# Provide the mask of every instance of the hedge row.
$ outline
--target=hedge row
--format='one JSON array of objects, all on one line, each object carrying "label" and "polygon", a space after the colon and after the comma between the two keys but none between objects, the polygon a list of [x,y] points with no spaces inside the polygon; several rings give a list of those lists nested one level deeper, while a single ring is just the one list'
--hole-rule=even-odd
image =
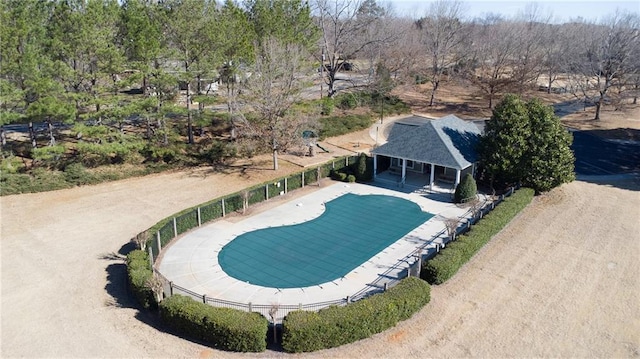
[{"label": "hedge row", "polygon": [[139,250],[134,250],[127,255],[127,265],[128,281],[130,289],[137,300],[145,309],[156,309],[157,305],[155,297],[152,290],[147,285],[148,280],[152,278],[153,274],[148,255],[145,251]]},{"label": "hedge row", "polygon": [[263,352],[266,348],[266,338],[268,327],[268,321],[260,314],[255,312],[251,313],[228,308],[217,308],[194,300],[189,297],[174,295],[161,302],[160,307],[161,319],[165,324],[179,333],[207,343],[218,349],[242,352]]},{"label": "hedge row", "polygon": [[333,306],[316,312],[298,311],[291,312],[284,318],[282,346],[286,352],[306,352],[335,347],[357,341],[371,336],[394,326],[400,321],[408,319],[430,301],[430,285],[416,277],[410,277],[403,280],[397,285],[384,292],[342,307]]},{"label": "hedge row", "polygon": [[425,280],[432,284],[441,284],[450,278],[481,248],[496,234],[505,226],[524,208],[531,202],[534,194],[534,190],[529,188],[522,188],[506,199],[480,221],[467,233],[458,237],[456,241],[448,244],[437,256],[423,264],[421,275]]}]

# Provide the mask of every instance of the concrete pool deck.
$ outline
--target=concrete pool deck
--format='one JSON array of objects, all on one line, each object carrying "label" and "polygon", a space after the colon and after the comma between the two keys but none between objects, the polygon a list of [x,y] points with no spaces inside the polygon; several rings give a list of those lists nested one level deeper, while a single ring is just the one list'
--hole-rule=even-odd
[{"label": "concrete pool deck", "polygon": [[[433,197],[419,191],[406,193],[369,185],[353,183],[335,183],[265,211],[233,222],[223,218],[192,231],[173,241],[171,245],[164,249],[159,263],[155,266],[161,274],[176,285],[208,297],[247,304],[260,305],[296,305],[338,300],[346,298],[367,289],[375,289],[371,284],[382,276],[396,276],[411,263],[398,264],[420,246],[432,241],[431,247],[443,240],[437,236],[444,228],[444,223],[437,217],[463,217],[468,210],[444,201],[427,198]],[[407,199],[419,205],[423,211],[436,215],[340,279],[318,285],[303,288],[281,289],[258,286],[243,282],[229,276],[223,271],[218,262],[218,254],[222,247],[241,234],[263,228],[296,224],[308,221],[318,217],[324,212],[324,203],[347,193],[388,195]],[[287,313],[278,312],[279,319]],[[393,267],[392,273],[387,271]]]}]

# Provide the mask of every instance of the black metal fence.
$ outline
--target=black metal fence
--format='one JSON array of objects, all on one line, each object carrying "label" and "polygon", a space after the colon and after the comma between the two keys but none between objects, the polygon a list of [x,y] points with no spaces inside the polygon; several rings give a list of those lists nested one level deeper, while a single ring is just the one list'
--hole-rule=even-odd
[{"label": "black metal fence", "polygon": [[135,238],[147,238],[146,247],[154,264],[163,248],[180,235],[209,222],[226,216],[231,213],[245,211],[251,206],[315,183],[324,178],[328,177],[332,169],[340,171],[357,162],[358,156],[345,156],[291,175],[267,182],[202,204],[182,211],[159,222],[148,230],[138,234]]},{"label": "black metal fence", "polygon": [[[172,282],[154,268],[154,273],[162,280],[164,296],[168,297],[177,294],[188,296],[200,302],[214,306],[259,313],[276,323],[281,323],[283,319],[290,311],[299,310],[317,311],[330,306],[343,306],[384,291],[394,286],[401,280],[409,276],[419,277],[423,261],[433,257],[453,239],[445,229],[426,240],[418,247],[360,290],[352,295],[335,300],[312,303],[284,304],[275,304],[243,303],[209,297],[177,285]],[[153,263],[164,246],[182,233],[234,211],[242,210],[243,206],[263,201],[315,182],[320,178],[327,177],[332,168],[339,170],[355,162],[357,156],[350,156],[264,184],[212,201],[172,216],[168,222],[157,225],[151,228],[158,227],[155,238],[148,241],[148,249]],[[492,210],[507,197],[511,196],[519,188],[512,187],[503,195],[486,198],[476,210],[472,208],[460,217],[469,219],[460,223],[456,230],[456,236],[468,232],[471,226]],[[433,242],[440,238],[443,244]],[[145,231],[137,236],[145,235]]]}]

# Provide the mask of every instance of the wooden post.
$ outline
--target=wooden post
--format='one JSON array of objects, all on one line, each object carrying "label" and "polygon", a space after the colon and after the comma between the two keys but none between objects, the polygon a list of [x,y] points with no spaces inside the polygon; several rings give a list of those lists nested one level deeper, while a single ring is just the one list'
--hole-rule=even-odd
[{"label": "wooden post", "polygon": [[221,201],[222,209],[222,217],[225,217],[225,201],[223,197]]},{"label": "wooden post", "polygon": [[269,198],[269,194],[268,187],[269,189],[269,185],[268,182],[265,186],[265,199],[268,200]]},{"label": "wooden post", "polygon": [[174,234],[174,238],[178,236],[177,231],[177,226],[176,217],[173,217],[173,224]]},{"label": "wooden post", "polygon": [[305,172],[303,171],[301,175],[301,188],[303,188],[305,184]]},{"label": "wooden post", "polygon": [[162,248],[161,247],[161,238],[160,233],[158,230],[156,237],[157,245],[159,253],[160,252]]},{"label": "wooden post", "polygon": [[285,195],[288,191],[288,177],[285,177],[284,182],[284,189]]},{"label": "wooden post", "polygon": [[197,209],[197,216],[198,226],[200,227],[202,223],[201,220],[201,209],[199,206]]}]

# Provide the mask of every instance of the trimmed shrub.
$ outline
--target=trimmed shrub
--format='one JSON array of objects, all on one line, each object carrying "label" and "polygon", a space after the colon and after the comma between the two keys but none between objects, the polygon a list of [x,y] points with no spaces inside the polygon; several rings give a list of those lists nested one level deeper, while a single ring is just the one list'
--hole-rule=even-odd
[{"label": "trimmed shrub", "polygon": [[476,252],[490,240],[493,236],[499,232],[523,209],[531,202],[534,194],[534,190],[529,188],[522,188],[506,199],[480,221],[466,234],[459,236],[457,240],[448,244],[436,257],[424,263],[421,273],[422,278],[432,284],[441,284],[450,278],[468,261],[474,256]]},{"label": "trimmed shrub", "polygon": [[365,153],[361,153],[358,157],[357,161],[354,165],[354,171],[356,179],[361,182],[365,182],[370,181],[373,177],[373,167],[372,158],[368,157]]},{"label": "trimmed shrub", "polygon": [[475,197],[477,193],[477,186],[475,181],[471,174],[467,173],[463,178],[456,188],[454,198],[455,203],[461,203],[466,201]]},{"label": "trimmed shrub", "polygon": [[295,311],[288,314],[283,321],[283,349],[288,352],[306,352],[335,347],[366,338],[394,326],[400,321],[408,319],[430,301],[430,287],[426,282],[414,277],[410,277],[403,280],[397,285],[384,292],[342,307],[333,306],[318,312]]},{"label": "trimmed shrub", "polygon": [[157,309],[157,303],[153,292],[147,285],[148,280],[153,277],[153,272],[151,268],[148,255],[145,251],[139,250],[134,250],[127,255],[127,269],[129,286],[134,296],[143,308],[148,309]]},{"label": "trimmed shrub", "polygon": [[160,314],[163,322],[178,333],[197,340],[203,341],[217,349],[242,352],[263,352],[266,348],[266,336],[268,328],[268,320],[256,312],[251,313],[228,308],[217,308],[194,300],[185,296],[175,295],[162,301],[160,305]]},{"label": "trimmed shrub", "polygon": [[351,174],[347,176],[347,180],[349,183],[353,183],[356,182],[356,176]]}]

